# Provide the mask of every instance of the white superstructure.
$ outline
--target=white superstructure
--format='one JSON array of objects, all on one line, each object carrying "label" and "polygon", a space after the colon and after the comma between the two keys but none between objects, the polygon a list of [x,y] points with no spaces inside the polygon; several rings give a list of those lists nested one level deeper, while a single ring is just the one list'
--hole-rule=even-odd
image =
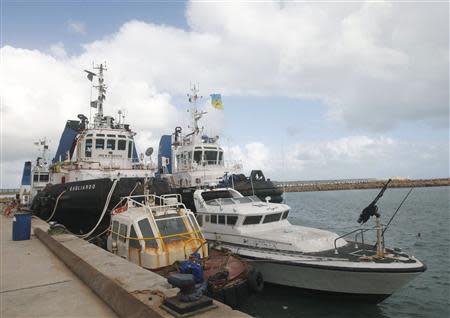
[{"label": "white superstructure", "polygon": [[[90,80],[94,77],[98,77],[98,85],[94,86],[98,91],[97,100],[91,102],[91,106],[97,110],[92,123],[83,115],[77,115],[81,122],[69,121],[66,126],[66,130],[72,124],[76,135],[70,146],[66,145],[66,152],[57,154],[50,168],[50,182],[54,184],[103,178],[144,177],[152,177],[155,169],[151,162],[144,162],[144,154],[139,155],[135,152],[134,137],[136,133],[131,130],[128,124],[124,124],[124,117],[120,111],[118,122],[112,116],[104,116],[103,107],[107,87],[104,83],[103,73],[106,69],[102,63],[96,69],[97,73],[86,71]],[[65,142],[63,134],[60,143],[60,147]]]}]

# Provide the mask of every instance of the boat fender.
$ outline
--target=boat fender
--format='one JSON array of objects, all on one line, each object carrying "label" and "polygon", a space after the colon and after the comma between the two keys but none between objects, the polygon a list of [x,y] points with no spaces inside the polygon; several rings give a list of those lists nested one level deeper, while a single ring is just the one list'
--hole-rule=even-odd
[{"label": "boat fender", "polygon": [[248,278],[248,281],[250,289],[257,293],[262,292],[262,291],[264,287],[264,280],[262,274],[259,270],[253,269],[254,270],[250,271]]}]

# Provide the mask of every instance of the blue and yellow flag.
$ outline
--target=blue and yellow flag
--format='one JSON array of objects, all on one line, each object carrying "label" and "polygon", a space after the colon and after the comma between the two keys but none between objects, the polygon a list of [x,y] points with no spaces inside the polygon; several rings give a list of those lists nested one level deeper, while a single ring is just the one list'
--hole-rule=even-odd
[{"label": "blue and yellow flag", "polygon": [[211,99],[211,105],[217,109],[223,109],[223,105],[221,97],[221,94],[212,94],[210,95]]}]

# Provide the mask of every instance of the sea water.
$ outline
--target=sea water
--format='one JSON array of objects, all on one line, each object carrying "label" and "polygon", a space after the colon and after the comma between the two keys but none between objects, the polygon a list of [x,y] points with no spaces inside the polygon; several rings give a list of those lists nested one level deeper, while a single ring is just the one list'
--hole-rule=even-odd
[{"label": "sea water", "polygon": [[[450,263],[449,259],[450,245],[450,218],[449,201],[450,187],[437,187],[433,188],[415,188],[411,193],[395,217],[386,233],[386,247],[400,247],[405,252],[418,258],[426,264],[429,269],[379,304],[363,304],[353,300],[324,298],[300,293],[294,288],[266,284],[264,291],[260,294],[254,295],[242,306],[241,310],[257,317],[365,317],[387,317],[391,318],[410,317],[450,317]],[[292,208],[288,221],[295,224],[329,230],[343,235],[359,225],[356,221],[362,209],[368,205],[378,194],[379,190],[343,190],[335,191],[293,193],[285,193],[286,203]],[[382,222],[386,224],[410,189],[388,189],[378,203],[379,211],[382,216]],[[374,225],[374,220],[369,220],[367,226]]]}]

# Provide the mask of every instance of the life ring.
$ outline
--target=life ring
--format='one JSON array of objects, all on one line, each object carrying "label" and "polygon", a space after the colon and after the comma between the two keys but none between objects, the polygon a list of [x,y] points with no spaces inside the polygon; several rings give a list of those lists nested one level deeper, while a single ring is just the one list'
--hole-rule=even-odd
[{"label": "life ring", "polygon": [[264,287],[264,281],[262,273],[258,270],[254,269],[249,273],[248,280],[249,286],[254,292],[258,293],[262,292],[262,291]]},{"label": "life ring", "polygon": [[114,215],[127,211],[127,206],[122,206],[124,207],[119,207],[113,210],[112,214]]}]

